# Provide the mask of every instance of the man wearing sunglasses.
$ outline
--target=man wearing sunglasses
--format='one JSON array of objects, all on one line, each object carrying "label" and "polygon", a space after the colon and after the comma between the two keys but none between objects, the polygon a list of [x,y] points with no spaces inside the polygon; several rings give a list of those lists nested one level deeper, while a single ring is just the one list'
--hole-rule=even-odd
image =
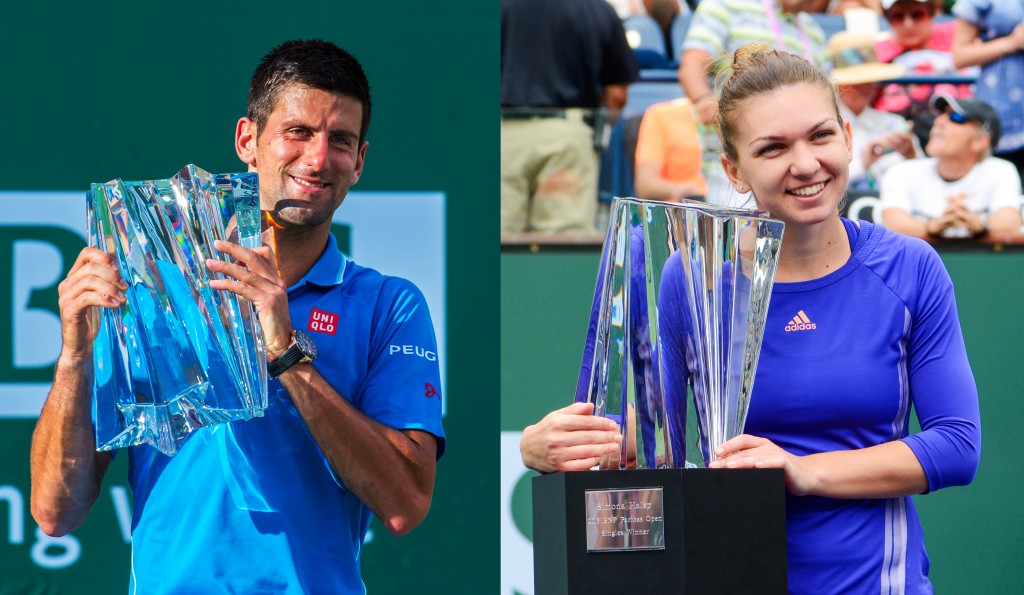
[{"label": "man wearing sunglasses", "polygon": [[1021,180],[1013,164],[992,156],[992,148],[997,145],[1000,134],[999,117],[991,106],[977,99],[958,99],[948,95],[936,95],[931,103],[937,114],[926,149],[929,157],[895,164],[885,173],[881,185],[882,224],[896,231],[925,239],[994,236],[1018,233],[1021,227]]}]

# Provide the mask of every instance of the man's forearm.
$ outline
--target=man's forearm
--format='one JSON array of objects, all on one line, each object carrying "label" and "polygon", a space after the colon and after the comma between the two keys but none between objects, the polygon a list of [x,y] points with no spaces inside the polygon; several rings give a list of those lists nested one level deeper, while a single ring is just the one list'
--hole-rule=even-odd
[{"label": "man's forearm", "polygon": [[621,110],[625,106],[628,96],[628,85],[617,84],[615,85],[607,85],[603,87],[602,92],[601,103],[610,110],[615,111]]},{"label": "man's forearm", "polygon": [[967,41],[955,41],[951,53],[956,68],[965,68],[986,64],[1017,50],[1011,38],[1007,36],[993,39],[987,41],[979,42],[977,37]]},{"label": "man's forearm", "polygon": [[881,224],[892,230],[902,234],[923,239],[928,239],[933,237],[943,230],[929,220],[915,217],[905,210],[898,208],[887,208],[882,211]]},{"label": "man's forearm", "polygon": [[987,226],[989,234],[1015,234],[1020,233],[1022,223],[1020,213],[1018,210],[1012,207],[1004,207],[991,213],[988,218]]},{"label": "man's forearm", "polygon": [[427,432],[414,430],[400,431],[376,422],[360,412],[334,390],[312,365],[297,365],[279,378],[335,473],[374,513],[392,533],[400,535],[408,532],[421,522],[429,509],[433,491],[436,462],[436,438]]},{"label": "man's forearm", "polygon": [[44,532],[51,535],[63,535],[75,529],[84,521],[98,496],[103,477],[112,458],[110,453],[97,453],[91,425],[91,404],[89,397],[92,374],[92,357],[70,357],[62,354],[57,363],[53,384],[37,423],[31,446],[31,509],[34,518]]},{"label": "man's forearm", "polygon": [[709,67],[712,62],[712,57],[704,51],[698,50],[687,50],[683,55],[678,72],[679,80],[684,92],[685,96],[695,103],[712,93],[708,80],[708,73]]},{"label": "man's forearm", "polygon": [[636,166],[635,179],[635,190],[640,198],[659,200],[676,201],[686,197],[700,195],[700,190],[696,184],[674,182],[662,177],[660,173],[662,166],[662,162],[645,162]]}]

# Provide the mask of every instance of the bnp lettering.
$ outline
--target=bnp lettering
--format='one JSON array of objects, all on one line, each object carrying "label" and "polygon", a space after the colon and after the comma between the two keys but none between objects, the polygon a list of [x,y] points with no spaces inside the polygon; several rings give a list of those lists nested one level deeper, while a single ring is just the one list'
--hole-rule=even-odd
[{"label": "bnp lettering", "polygon": [[[34,540],[29,550],[29,555],[33,563],[38,567],[49,570],[59,570],[73,566],[82,556],[82,543],[71,533],[58,537],[52,537],[46,534],[37,526],[34,531]],[[0,485],[0,504],[6,504],[7,512],[7,535],[0,535],[0,547],[5,537],[7,545],[14,546],[27,545],[28,540],[25,534],[26,499],[21,490],[11,485]],[[113,486],[110,491],[121,536],[125,544],[130,544],[131,518],[131,505],[126,488],[122,486]]]},{"label": "bnp lettering", "polygon": [[[0,225],[0,280],[0,378],[9,383],[44,383],[52,380],[53,362],[47,362],[36,365],[27,365],[17,362],[14,323],[25,311],[47,312],[53,315],[55,320],[59,320],[58,285],[76,260],[78,253],[86,244],[82,236],[65,228],[56,226],[10,225]],[[32,287],[16,301],[14,288],[19,279],[25,278],[24,271],[36,264],[31,262],[16,262],[17,247],[23,244],[46,245],[60,254],[63,267],[53,278],[42,282],[48,285]]]}]

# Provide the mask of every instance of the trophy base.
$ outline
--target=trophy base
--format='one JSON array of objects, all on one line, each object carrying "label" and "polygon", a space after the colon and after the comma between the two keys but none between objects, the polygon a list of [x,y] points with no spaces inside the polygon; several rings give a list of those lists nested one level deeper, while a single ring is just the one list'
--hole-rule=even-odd
[{"label": "trophy base", "polygon": [[[680,469],[674,468],[556,473],[533,478],[533,507],[535,595],[590,593],[618,593],[761,594],[787,593],[784,473],[779,469]],[[588,540],[588,524],[594,525],[595,513],[587,491],[622,491],[643,500],[652,488],[660,488],[663,505],[663,542],[658,547],[626,545],[617,549],[603,549]],[[622,507],[638,506],[626,502]]]}]

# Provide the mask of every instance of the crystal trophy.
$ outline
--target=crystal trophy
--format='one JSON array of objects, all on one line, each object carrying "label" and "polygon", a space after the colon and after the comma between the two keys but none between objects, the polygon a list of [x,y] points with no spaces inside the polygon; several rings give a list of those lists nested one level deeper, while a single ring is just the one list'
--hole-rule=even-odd
[{"label": "crystal trophy", "polygon": [[783,223],[758,212],[697,202],[667,203],[619,197],[613,201],[594,305],[591,344],[580,378],[576,399],[595,403],[594,415],[608,416],[620,421],[624,436],[621,452],[603,463],[600,468],[647,468],[705,467],[715,459],[714,448],[743,431],[755,374],[783,231]]},{"label": "crystal trophy", "polygon": [[209,281],[224,277],[206,267],[206,259],[228,260],[212,247],[215,240],[230,240],[250,249],[261,246],[261,213],[256,173],[210,174],[190,164],[169,179],[128,182],[117,179],[105,184],[93,184],[87,196],[89,243],[113,256],[128,287],[126,304],[114,309],[101,308],[100,330],[94,344],[93,421],[98,451],[148,443],[167,455],[174,455],[191,433],[205,426],[261,416],[267,405],[266,357],[262,332],[252,303],[229,292],[210,289]]}]

